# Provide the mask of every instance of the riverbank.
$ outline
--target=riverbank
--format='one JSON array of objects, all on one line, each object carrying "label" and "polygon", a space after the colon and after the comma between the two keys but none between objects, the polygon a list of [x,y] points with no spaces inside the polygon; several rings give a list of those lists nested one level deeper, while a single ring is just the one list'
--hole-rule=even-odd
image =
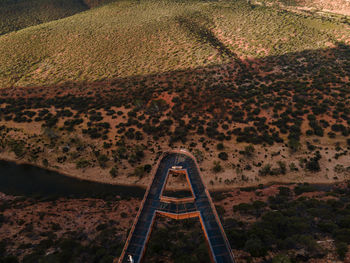
[{"label": "riverbank", "polygon": [[143,188],[135,186],[130,186],[114,185],[90,181],[63,175],[59,173],[26,164],[17,164],[13,162],[4,161],[0,161],[0,168],[1,172],[0,177],[0,191],[8,195],[33,197],[40,196],[54,199],[62,197],[85,198],[90,197],[108,199],[123,199],[136,198],[141,199],[143,196],[145,191]]},{"label": "riverbank", "polygon": [[98,177],[94,177],[84,176],[86,174],[83,170],[82,173],[72,173],[67,171],[70,169],[62,169],[62,167],[57,168],[44,166],[37,163],[34,163],[27,160],[22,159],[18,159],[10,154],[12,153],[7,153],[1,152],[0,155],[0,161],[3,161],[13,163],[17,165],[27,165],[55,173],[57,173],[70,178],[79,180],[83,181],[87,181],[97,183],[101,183],[105,184],[121,186],[130,187],[138,187],[146,189],[148,185],[138,184],[116,183],[115,181],[109,180],[103,177],[99,178]]},{"label": "riverbank", "polygon": [[[14,170],[18,169],[20,174],[25,175],[14,180],[11,186],[12,188],[16,188],[17,181],[19,187],[23,186],[27,187],[28,184],[20,180],[28,180],[27,173],[34,177],[29,178],[32,185],[35,180],[40,185],[44,185],[55,182],[54,184],[57,189],[57,182],[64,185],[69,188],[73,185],[78,185],[78,188],[85,187],[90,188],[93,195],[93,191],[98,191],[94,194],[98,195],[99,187],[108,190],[104,195],[114,194],[116,195],[121,192],[135,196],[141,199],[148,185],[138,184],[118,184],[114,182],[109,183],[102,181],[86,179],[81,176],[78,176],[64,172],[58,169],[48,168],[22,160],[7,158],[3,158],[0,153],[0,167],[2,167],[2,173],[0,176],[0,182],[1,180],[1,176],[6,176],[7,171],[3,167],[7,165],[12,166],[9,170]],[[207,187],[209,191],[213,193],[222,192],[235,191],[241,189],[245,190],[246,189],[259,189],[269,187],[273,185],[286,185],[307,183],[313,185],[331,185],[335,183],[341,183],[347,181],[346,178],[342,181],[318,180],[317,183],[313,180],[291,180],[287,178],[285,180],[281,180],[281,178],[271,178],[273,179],[257,183],[235,184],[218,187],[208,184]],[[174,191],[183,191],[188,189],[188,186],[182,187],[178,185],[167,185],[167,189]],[[3,184],[0,188],[0,192],[7,186]],[[35,174],[39,172],[39,177]],[[41,175],[45,173],[45,177]],[[23,192],[31,192],[31,190]],[[7,179],[7,185],[9,182]]]}]

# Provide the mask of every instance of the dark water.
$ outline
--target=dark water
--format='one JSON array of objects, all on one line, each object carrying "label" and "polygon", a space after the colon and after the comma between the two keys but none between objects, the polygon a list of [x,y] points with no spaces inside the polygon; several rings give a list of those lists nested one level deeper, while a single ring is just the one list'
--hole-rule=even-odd
[{"label": "dark water", "polygon": [[122,198],[135,197],[143,198],[145,190],[139,187],[129,187],[116,185],[112,185],[87,181],[69,177],[61,174],[33,166],[29,165],[18,165],[14,163],[0,160],[0,192],[10,195],[23,196],[48,197],[67,197],[78,198],[87,197],[110,198],[114,197],[118,195]]}]

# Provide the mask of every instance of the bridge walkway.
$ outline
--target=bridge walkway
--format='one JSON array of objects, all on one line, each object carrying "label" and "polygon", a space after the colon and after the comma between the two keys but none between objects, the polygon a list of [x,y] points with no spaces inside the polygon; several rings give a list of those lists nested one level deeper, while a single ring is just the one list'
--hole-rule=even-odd
[{"label": "bridge walkway", "polygon": [[[199,212],[200,216],[200,220],[210,247],[212,257],[214,262],[219,263],[231,263],[235,261],[229,244],[209,194],[202,182],[196,162],[188,154],[176,153],[169,153],[164,155],[160,161],[152,183],[145,197],[136,222],[131,230],[127,241],[119,262],[124,263],[128,263],[128,256],[131,255],[135,263],[140,263],[145,250],[146,245],[148,241],[155,217],[157,212],[164,212],[178,214],[184,214],[194,212]],[[173,204],[165,203],[160,201],[160,196],[168,175],[168,171],[174,166],[182,166],[187,172],[192,189],[195,197],[195,201],[183,204]]]}]

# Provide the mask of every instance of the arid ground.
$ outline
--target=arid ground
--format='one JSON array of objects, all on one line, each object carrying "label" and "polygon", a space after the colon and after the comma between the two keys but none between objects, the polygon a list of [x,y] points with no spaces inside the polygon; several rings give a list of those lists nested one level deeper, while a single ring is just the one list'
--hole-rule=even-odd
[{"label": "arid ground", "polygon": [[[331,185],[293,184],[286,185],[278,184],[257,187],[235,188],[229,191],[212,193],[216,207],[235,255],[237,262],[265,262],[269,260],[276,262],[288,262],[292,259],[298,262],[347,262],[350,258],[346,243],[349,242],[349,188],[346,183]],[[41,260],[52,262],[72,261],[77,262],[110,262],[117,260],[140,204],[141,200],[133,198],[123,200],[118,197],[106,199],[92,198],[70,198],[18,197],[1,194],[0,206],[1,210],[0,243],[0,255],[8,260],[15,257],[24,262],[37,262]],[[176,221],[160,217],[156,221],[145,255],[145,262],[209,262],[208,249],[199,221],[193,219]],[[182,253],[190,248],[197,252],[186,254]]]},{"label": "arid ground", "polygon": [[[270,182],[308,182],[331,183],[348,179],[350,166],[349,150],[350,116],[350,75],[349,58],[350,28],[347,14],[348,4],[339,1],[326,4],[295,1],[229,2],[199,2],[183,3],[146,1],[138,4],[131,2],[114,2],[65,18],[0,35],[0,128],[0,158],[33,164],[79,178],[115,184],[148,186],[151,170],[161,152],[174,148],[185,148],[194,153],[201,167],[205,182],[210,189],[229,189],[236,186],[247,186]],[[171,187],[182,188],[180,181]]]},{"label": "arid ground", "polygon": [[[324,1],[313,0],[205,1],[113,1],[21,0],[14,2],[6,0],[0,3],[0,159],[30,164],[79,178],[112,184],[148,187],[155,164],[162,153],[170,149],[185,148],[195,155],[206,185],[211,190],[228,237],[239,262],[349,262],[350,226],[349,198],[350,160],[350,9],[348,0]],[[27,197],[0,195],[0,262],[76,262],[113,262],[119,255],[141,201],[131,198],[81,198]],[[164,219],[158,222],[154,235],[165,239],[151,238],[147,253],[149,262],[206,262],[205,245],[197,229],[198,222],[175,222]],[[192,240],[196,256],[184,259],[180,255],[186,240]],[[169,190],[185,188],[185,181],[172,178]],[[168,236],[162,235],[165,229],[173,230]]]}]

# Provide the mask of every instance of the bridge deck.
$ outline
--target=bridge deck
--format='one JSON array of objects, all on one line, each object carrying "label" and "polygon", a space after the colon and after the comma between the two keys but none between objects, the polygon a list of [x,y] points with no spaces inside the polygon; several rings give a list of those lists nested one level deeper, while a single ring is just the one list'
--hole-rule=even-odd
[{"label": "bridge deck", "polygon": [[[196,163],[188,154],[176,153],[169,153],[164,155],[160,161],[152,183],[145,197],[144,202],[134,227],[130,233],[119,262],[124,263],[128,262],[128,255],[132,256],[135,263],[141,262],[150,234],[157,211],[169,213],[180,214],[192,213],[198,211],[200,215],[200,220],[210,247],[213,260],[218,263],[230,263],[235,261],[230,247],[208,192],[205,187],[201,179]],[[166,203],[160,201],[161,193],[167,178],[168,172],[174,166],[180,166],[187,171],[189,179],[195,198],[194,202],[189,202],[180,204]]]}]

